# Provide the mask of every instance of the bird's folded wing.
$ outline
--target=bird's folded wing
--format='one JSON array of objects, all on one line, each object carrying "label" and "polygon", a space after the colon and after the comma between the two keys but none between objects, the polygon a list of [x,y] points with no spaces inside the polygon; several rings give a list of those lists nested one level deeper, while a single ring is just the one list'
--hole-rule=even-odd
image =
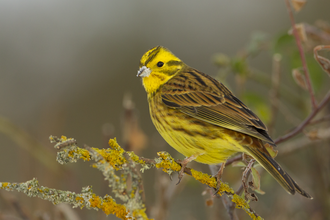
[{"label": "bird's folded wing", "polygon": [[[162,98],[163,103],[169,107],[176,108],[182,112],[196,118],[218,126],[219,126],[246,134],[250,135],[273,145],[275,144],[267,132],[267,128],[259,118],[237,98],[223,85],[213,79],[203,79],[204,81],[208,80],[212,80],[212,83],[200,83],[200,89],[196,90],[175,82],[175,78],[169,81],[166,87],[161,90]],[[200,77],[209,77],[204,74]],[[194,77],[198,73],[194,72]],[[211,85],[213,88],[209,89]]]}]

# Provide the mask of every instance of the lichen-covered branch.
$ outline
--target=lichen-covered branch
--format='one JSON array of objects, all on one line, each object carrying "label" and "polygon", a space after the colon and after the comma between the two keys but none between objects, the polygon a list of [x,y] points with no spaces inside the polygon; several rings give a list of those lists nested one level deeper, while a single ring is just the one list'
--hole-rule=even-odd
[{"label": "lichen-covered branch", "polygon": [[102,210],[106,215],[113,214],[122,219],[132,219],[141,215],[143,210],[139,213],[130,213],[126,206],[121,204],[117,204],[116,201],[107,195],[103,197],[98,196],[94,194],[91,187],[89,186],[82,189],[81,193],[77,193],[68,191],[64,191],[56,189],[40,186],[39,182],[35,178],[26,182],[20,183],[12,183],[4,182],[0,183],[0,189],[4,189],[8,191],[16,191],[25,193],[27,196],[40,198],[44,200],[51,201],[54,205],[62,203],[67,203],[72,204],[74,209],[78,207],[82,208],[85,207],[88,209]]},{"label": "lichen-covered branch", "polygon": [[[67,138],[63,135],[60,139],[51,135],[50,139],[52,143],[56,143],[54,147],[60,150],[57,155],[57,161],[61,164],[71,163],[76,162],[80,159],[87,161],[94,161],[93,167],[101,171],[105,178],[108,182],[116,199],[108,195],[102,197],[95,195],[92,191],[91,187],[86,187],[79,193],[58,190],[40,186],[36,179],[22,183],[0,183],[0,188],[10,191],[14,190],[25,193],[29,196],[38,197],[45,200],[51,201],[55,204],[64,203],[68,203],[76,207],[85,207],[89,209],[101,210],[106,214],[113,214],[122,219],[147,219],[146,210],[141,198],[142,190],[143,190],[141,177],[136,168],[138,164],[142,172],[153,167],[159,168],[169,174],[180,171],[181,167],[167,152],[158,152],[158,158],[152,159],[143,158],[138,156],[133,152],[125,151],[119,146],[115,139],[110,139],[109,144],[110,148],[104,149],[93,148],[86,146],[83,148],[78,147],[76,141],[72,138]],[[248,201],[236,194],[233,189],[222,182],[217,194],[221,195],[226,194],[236,205],[236,209],[243,209],[253,219],[263,219],[250,208]],[[184,172],[200,182],[213,188],[217,188],[217,182],[215,178],[210,175],[189,168],[185,168]],[[130,184],[126,184],[129,177],[130,179]],[[120,202],[116,201],[117,198]]]}]

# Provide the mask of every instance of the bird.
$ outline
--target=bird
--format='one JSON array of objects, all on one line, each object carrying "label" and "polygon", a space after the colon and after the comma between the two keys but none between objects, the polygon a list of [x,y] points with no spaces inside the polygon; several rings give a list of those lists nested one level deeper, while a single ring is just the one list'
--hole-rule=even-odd
[{"label": "bird", "polygon": [[[183,169],[191,160],[206,164],[225,164],[227,159],[237,153],[243,153],[252,157],[290,194],[294,195],[296,192],[307,198],[312,199],[310,195],[299,186],[290,176],[272,157],[265,146],[276,146],[269,134],[267,128],[257,115],[241,101],[222,83],[210,76],[185,64],[168,49],[162,46],[156,46],[145,53],[141,59],[137,76],[142,78],[142,83],[146,92],[151,119],[156,129],[168,144],[186,157],[181,163],[182,167],[180,172],[179,179],[183,177]],[[222,170],[217,173],[221,176]]]}]

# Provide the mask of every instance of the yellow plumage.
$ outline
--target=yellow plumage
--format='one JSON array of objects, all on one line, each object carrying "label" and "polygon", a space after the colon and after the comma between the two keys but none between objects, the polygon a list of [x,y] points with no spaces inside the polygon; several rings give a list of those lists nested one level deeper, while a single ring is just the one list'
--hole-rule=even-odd
[{"label": "yellow plumage", "polygon": [[188,66],[164,47],[159,46],[153,48],[143,55],[140,62],[140,69],[137,75],[143,78],[143,85],[147,93],[150,113],[153,123],[158,131],[168,144],[187,157],[195,158],[195,161],[207,164],[215,164],[225,162],[229,157],[238,152],[243,152],[250,155],[260,163],[280,184],[285,189],[291,194],[297,192],[308,198],[312,198],[308,194],[300,188],[297,184],[280,166],[270,155],[264,144],[275,146],[274,142],[267,133],[267,128],[255,114],[237,98],[221,83],[211,77]]}]

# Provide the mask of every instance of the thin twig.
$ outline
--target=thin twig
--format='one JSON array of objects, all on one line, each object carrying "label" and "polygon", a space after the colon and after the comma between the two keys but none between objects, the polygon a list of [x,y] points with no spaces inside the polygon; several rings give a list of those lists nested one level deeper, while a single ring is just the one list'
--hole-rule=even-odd
[{"label": "thin twig", "polygon": [[254,159],[252,159],[248,164],[245,169],[243,173],[242,179],[242,183],[245,193],[245,198],[252,201],[258,201],[258,199],[254,193],[249,193],[248,189],[249,187],[247,183],[248,178],[251,171],[251,169],[253,165],[256,160]]},{"label": "thin twig", "polygon": [[314,125],[322,122],[326,122],[326,121],[330,120],[330,115],[325,115],[327,116],[324,116],[318,119],[314,120],[309,123],[309,125]]},{"label": "thin twig", "polygon": [[[154,159],[152,159],[146,158],[142,157],[139,158],[148,164],[152,165],[157,163],[156,162]],[[183,172],[191,176],[192,176],[191,168],[185,167]],[[178,160],[175,162],[180,164],[180,161]]]},{"label": "thin twig", "polygon": [[239,195],[242,193],[243,188],[243,184],[242,183],[235,193]]},{"label": "thin twig", "polygon": [[285,103],[281,102],[279,104],[279,111],[284,117],[287,122],[294,126],[295,126],[301,122],[301,120],[296,116],[297,115],[293,113]]},{"label": "thin twig", "polygon": [[227,160],[225,166],[232,164],[234,162],[242,160],[242,154],[240,154]]},{"label": "thin twig", "polygon": [[168,175],[164,175],[164,173],[160,172],[156,172],[155,178],[158,180],[155,184],[156,194],[156,200],[155,204],[152,208],[152,215],[155,219],[160,220],[167,219],[171,203],[174,197],[179,194],[184,188],[188,182],[188,178],[184,178],[178,186],[175,181],[171,181],[168,177]]},{"label": "thin twig", "polygon": [[302,137],[286,143],[282,145],[282,148],[280,152],[279,151],[280,156],[289,154],[306,147],[312,146],[316,146],[315,143],[325,142],[329,140],[330,140],[330,128],[325,128],[327,129],[321,129],[317,130],[317,134],[316,135],[317,139],[315,140],[314,138],[314,140],[304,136]]},{"label": "thin twig", "polygon": [[[221,198],[223,205],[225,208],[231,220],[238,220],[238,218],[235,210],[236,204],[229,199],[228,196],[224,195],[222,195]],[[211,172],[213,176],[217,175],[219,169],[219,164],[215,165],[209,165]],[[216,194],[216,196],[219,198],[220,197],[219,194]],[[215,195],[214,193],[215,192],[212,192],[213,196]],[[242,159],[242,155],[237,155],[240,156]],[[223,165],[223,164],[224,163],[220,164]]]},{"label": "thin twig", "polygon": [[278,144],[296,135],[302,131],[310,122],[316,115],[325,105],[330,99],[330,90],[318,106],[314,109],[312,111],[308,117],[298,126],[292,131],[289,133],[275,140],[275,144]]},{"label": "thin twig", "polygon": [[235,207],[236,204],[231,201],[228,197],[229,196],[223,196],[221,197],[224,207],[225,207],[228,214],[231,220],[239,220],[237,214],[235,210],[236,210]]},{"label": "thin twig", "polygon": [[314,93],[311,82],[309,72],[307,65],[306,59],[304,53],[301,42],[298,32],[296,28],[295,22],[291,6],[289,0],[285,0],[291,23],[292,28],[293,32],[299,52],[301,58],[302,64],[304,70],[305,76],[306,81],[308,90],[310,94],[311,101],[312,107],[313,110],[317,108],[317,104],[315,98]]}]

